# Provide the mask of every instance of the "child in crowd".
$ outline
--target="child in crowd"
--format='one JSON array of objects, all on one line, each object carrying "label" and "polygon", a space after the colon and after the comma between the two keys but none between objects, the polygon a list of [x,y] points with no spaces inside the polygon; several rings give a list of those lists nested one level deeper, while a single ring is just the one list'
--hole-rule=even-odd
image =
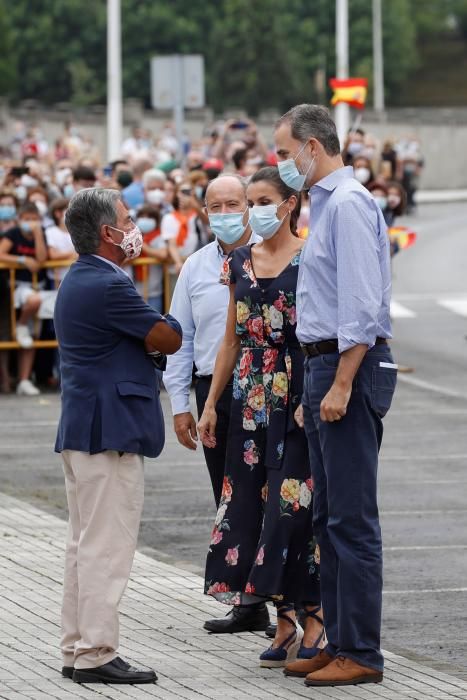
[{"label": "child in crowd", "polygon": [[[20,395],[34,396],[40,393],[30,379],[34,362],[35,352],[30,327],[41,303],[41,290],[44,284],[44,271],[40,271],[40,266],[47,258],[47,250],[39,211],[34,203],[27,202],[19,209],[18,218],[19,225],[6,232],[0,240],[0,262],[19,264],[22,268],[16,271],[15,305],[20,311],[16,329],[16,339],[22,348],[19,353],[18,362],[18,369],[19,381],[16,392]],[[35,290],[32,284],[32,273],[38,273],[39,290]]]},{"label": "child in crowd", "polygon": [[[142,256],[153,258],[155,262],[164,263],[168,258],[168,248],[166,242],[161,236],[160,225],[160,212],[159,207],[151,204],[145,204],[139,210],[136,222],[143,235],[143,243]],[[147,298],[148,304],[158,312],[163,313],[163,269],[161,265],[152,265],[150,266],[136,266],[133,271],[136,288],[141,295]]]}]

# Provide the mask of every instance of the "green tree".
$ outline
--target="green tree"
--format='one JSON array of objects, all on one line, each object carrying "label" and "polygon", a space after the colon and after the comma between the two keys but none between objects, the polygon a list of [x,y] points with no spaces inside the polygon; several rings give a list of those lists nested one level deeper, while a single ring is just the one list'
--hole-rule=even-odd
[{"label": "green tree", "polygon": [[16,57],[13,50],[13,32],[12,34],[10,19],[7,12],[6,4],[4,0],[0,0],[0,43],[2,50],[0,57],[0,96],[10,95],[14,87],[16,75]]},{"label": "green tree", "polygon": [[141,0],[123,0],[122,13],[123,90],[126,96],[144,99],[148,104],[150,88],[150,60],[153,55],[165,55],[179,53],[205,53],[206,47],[211,25],[209,3],[198,3],[191,0],[173,0],[169,2],[141,2]]},{"label": "green tree", "polygon": [[[402,85],[410,79],[411,73],[416,66],[418,57],[415,41],[415,27],[407,0],[391,0],[382,3],[383,13],[383,35],[384,69],[386,100],[390,103],[395,100]],[[372,3],[367,0],[349,0],[349,22],[350,26],[349,47],[349,72],[352,77],[365,77],[369,80],[370,96],[370,105],[373,80],[372,8]],[[336,55],[333,42],[332,56]],[[332,59],[332,65],[335,71],[335,61]]]},{"label": "green tree", "polygon": [[73,91],[78,89],[78,100],[81,100],[82,88],[76,85],[76,61],[87,67],[86,81],[92,79],[95,87],[94,98],[101,103],[105,98],[106,52],[106,19],[105,2],[85,2],[79,0],[35,0],[34,5],[26,0],[5,0],[12,27],[12,37],[18,72],[21,79],[17,81],[11,95],[13,99],[36,98],[45,103],[73,100],[74,96]]},{"label": "green tree", "polygon": [[[125,96],[140,98],[149,106],[149,63],[151,56],[175,53],[202,53],[206,58],[207,102],[219,111],[232,107],[242,107],[253,114],[268,108],[282,109],[301,101],[327,100],[330,92],[316,84],[316,77],[326,80],[335,75],[335,0],[247,0],[160,0],[151,3],[140,0],[122,0],[123,91]],[[67,100],[79,105],[105,102],[106,92],[106,0],[0,0],[0,38],[3,50],[0,62],[0,90],[13,100],[35,98],[47,104]],[[446,99],[467,100],[461,88],[467,66],[467,0],[383,0],[383,26],[386,96],[388,104],[409,103],[418,89],[419,103]],[[372,79],[371,0],[350,0],[350,73]],[[450,84],[450,94],[446,90],[446,82]]]}]

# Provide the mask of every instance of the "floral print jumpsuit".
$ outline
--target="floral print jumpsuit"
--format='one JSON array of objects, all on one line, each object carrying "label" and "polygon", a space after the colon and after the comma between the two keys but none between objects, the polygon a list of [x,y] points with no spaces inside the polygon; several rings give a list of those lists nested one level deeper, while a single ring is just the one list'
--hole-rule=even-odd
[{"label": "floral print jumpsuit", "polygon": [[241,353],[234,372],[233,394],[223,490],[207,556],[205,592],[226,604],[247,605],[266,599],[297,604],[304,602],[319,604],[319,556],[312,530],[312,484],[307,443],[304,431],[295,423],[294,412],[300,403],[303,384],[304,358],[295,334],[296,322],[295,296],[300,253],[296,255],[276,278],[256,279],[251,260],[251,246],[245,246],[235,250],[224,266],[220,282],[234,284],[237,314],[236,333],[241,337]]}]

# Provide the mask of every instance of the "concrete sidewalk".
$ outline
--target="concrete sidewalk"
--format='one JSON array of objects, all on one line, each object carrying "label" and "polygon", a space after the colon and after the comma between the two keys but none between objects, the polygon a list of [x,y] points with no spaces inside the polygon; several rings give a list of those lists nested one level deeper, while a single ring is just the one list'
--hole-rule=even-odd
[{"label": "concrete sidewalk", "polygon": [[412,700],[467,698],[467,682],[413,663],[401,657],[388,653],[384,683],[380,685],[314,690],[306,688],[300,679],[286,679],[280,670],[259,669],[258,656],[268,643],[262,634],[209,635],[201,629],[204,619],[225,614],[225,607],[202,595],[202,578],[137,553],[129,587],[121,606],[121,654],[128,660],[154,667],[160,679],[156,685],[133,686],[78,685],[60,677],[61,662],[58,648],[62,571],[66,523],[16,499],[0,494],[0,698],[84,698],[99,696],[106,698],[159,698],[163,700],[206,698],[218,700],[252,698],[259,699],[309,697],[316,700],[354,698],[382,700],[408,698]]}]

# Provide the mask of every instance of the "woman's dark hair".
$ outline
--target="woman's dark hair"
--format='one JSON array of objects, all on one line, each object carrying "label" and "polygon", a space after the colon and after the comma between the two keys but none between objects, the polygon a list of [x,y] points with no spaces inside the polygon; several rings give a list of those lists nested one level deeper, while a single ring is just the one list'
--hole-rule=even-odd
[{"label": "woman's dark hair", "polygon": [[248,184],[252,184],[258,182],[265,181],[271,184],[281,196],[283,200],[288,200],[293,194],[297,199],[297,203],[292,211],[290,215],[290,228],[292,233],[297,237],[297,224],[301,208],[301,198],[300,193],[286,185],[281,178],[277,166],[267,166],[262,168],[253,174]]},{"label": "woman's dark hair", "polygon": [[61,197],[52,201],[50,205],[49,210],[51,216],[54,221],[55,225],[58,225],[59,218],[58,213],[62,211],[66,211],[69,203],[68,199]]}]

